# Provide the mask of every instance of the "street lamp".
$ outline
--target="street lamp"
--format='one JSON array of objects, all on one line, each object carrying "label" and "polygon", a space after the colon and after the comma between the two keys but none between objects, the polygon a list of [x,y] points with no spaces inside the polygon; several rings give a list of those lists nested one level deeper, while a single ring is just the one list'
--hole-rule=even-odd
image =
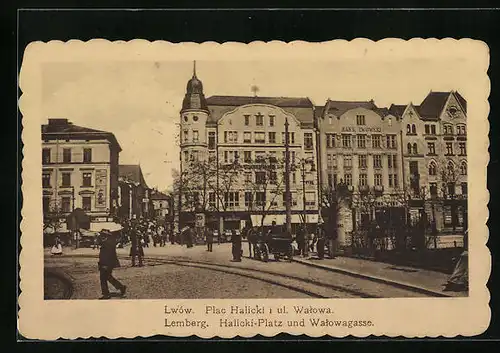
[{"label": "street lamp", "polygon": [[314,172],[315,170],[314,160],[312,158],[308,158],[306,159],[302,158],[298,161],[301,167],[302,181],[303,211],[303,224],[305,228],[307,222],[306,219],[306,186],[305,188],[306,182],[306,165],[310,163],[311,167],[310,172]]},{"label": "street lamp", "polygon": [[285,119],[285,194],[286,216],[286,230],[288,234],[291,234],[291,211],[290,188],[290,162],[289,139],[289,127],[288,116]]}]

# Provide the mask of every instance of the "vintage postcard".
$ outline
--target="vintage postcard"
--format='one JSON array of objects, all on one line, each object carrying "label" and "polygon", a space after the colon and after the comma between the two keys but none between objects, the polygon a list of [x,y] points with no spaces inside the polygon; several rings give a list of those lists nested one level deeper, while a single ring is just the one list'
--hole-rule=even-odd
[{"label": "vintage postcard", "polygon": [[23,49],[20,76],[23,154],[19,316],[18,329],[26,337],[46,340],[96,337],[125,338],[156,336],[223,338],[304,334],[313,337],[377,336],[432,337],[474,336],[486,331],[490,321],[488,281],[491,259],[486,244],[488,237],[486,171],[488,162],[489,50],[486,43],[469,39],[414,39],[407,41],[392,38],[375,42],[365,39],[324,42],[178,43],[144,41],[114,42],[103,40],[33,43]]}]

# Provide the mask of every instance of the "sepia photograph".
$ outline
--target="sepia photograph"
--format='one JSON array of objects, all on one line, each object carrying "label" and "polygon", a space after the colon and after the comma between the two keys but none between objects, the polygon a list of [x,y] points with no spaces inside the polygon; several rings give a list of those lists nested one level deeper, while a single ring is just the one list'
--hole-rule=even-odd
[{"label": "sepia photograph", "polygon": [[[24,119],[30,120],[29,153],[36,159],[25,159],[33,168],[26,180],[37,217],[23,220],[34,227],[30,238],[40,243],[29,253],[38,255],[36,267],[42,266],[43,305],[72,305],[80,301],[90,313],[91,301],[134,305],[137,299],[158,302],[165,321],[160,325],[165,329],[210,331],[211,324],[184,315],[196,312],[217,317],[217,328],[243,327],[247,329],[288,326],[300,330],[337,326],[373,330],[374,322],[360,318],[349,321],[332,319],[334,308],[324,300],[335,300],[335,311],[350,299],[368,306],[388,304],[387,299],[440,299],[444,309],[470,297],[469,283],[475,282],[482,299],[483,274],[476,276],[469,263],[469,226],[478,252],[487,236],[478,223],[485,211],[470,206],[473,185],[484,195],[486,166],[481,154],[487,146],[487,134],[480,129],[488,115],[480,115],[484,95],[485,55],[480,43],[472,41],[409,41],[391,40],[376,42],[361,40],[312,44],[301,42],[296,47],[285,43],[226,44],[114,43],[109,42],[37,43],[27,48],[20,78],[36,83],[36,89],[24,91]],[[274,299],[278,314],[291,314],[298,320],[278,323],[269,314],[276,311],[265,303]],[[479,272],[489,270],[479,258],[475,259]],[[36,75],[25,68],[37,60]],[[202,311],[190,306],[190,300],[196,300]],[[328,53],[344,51],[349,54],[333,56]],[[300,302],[305,299],[324,299],[318,302]],[[415,306],[412,313],[427,306]],[[474,184],[470,177],[479,172]]]}]

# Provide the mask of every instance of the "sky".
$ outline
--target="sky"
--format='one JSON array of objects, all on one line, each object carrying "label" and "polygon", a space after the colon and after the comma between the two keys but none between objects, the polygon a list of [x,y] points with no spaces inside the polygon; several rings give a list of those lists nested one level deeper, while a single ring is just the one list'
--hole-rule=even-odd
[{"label": "sky", "polygon": [[[169,189],[172,182],[171,171],[179,167],[179,149],[177,145],[179,114],[187,82],[191,78],[193,63],[191,59],[172,61],[126,59],[118,61],[107,60],[52,62],[44,63],[42,73],[42,105],[44,118],[66,118],[75,124],[111,132],[115,134],[123,150],[120,154],[120,164],[140,164],[148,185],[163,190]],[[374,100],[379,107],[387,107],[391,104],[420,103],[430,91],[442,91],[457,90],[467,99],[467,91],[471,86],[471,78],[476,76],[474,61],[469,61],[462,55],[445,55],[434,58],[416,53],[413,57],[363,56],[347,59],[333,57],[317,59],[265,60],[261,58],[246,60],[222,61],[205,59],[197,61],[197,76],[203,83],[206,98],[212,95],[252,95],[251,86],[258,85],[260,96],[309,97],[315,105],[323,105],[328,98],[336,100]]]}]

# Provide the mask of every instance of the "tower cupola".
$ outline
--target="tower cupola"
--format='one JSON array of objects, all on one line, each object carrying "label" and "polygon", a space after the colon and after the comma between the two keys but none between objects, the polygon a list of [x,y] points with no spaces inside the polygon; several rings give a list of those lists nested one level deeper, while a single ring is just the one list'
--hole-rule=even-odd
[{"label": "tower cupola", "polygon": [[186,88],[186,92],[185,96],[183,100],[182,108],[181,112],[188,110],[200,110],[208,112],[208,109],[205,97],[203,91],[203,85],[201,81],[197,78],[196,73],[196,61],[194,61],[193,66],[193,74],[192,78],[188,82]]}]

